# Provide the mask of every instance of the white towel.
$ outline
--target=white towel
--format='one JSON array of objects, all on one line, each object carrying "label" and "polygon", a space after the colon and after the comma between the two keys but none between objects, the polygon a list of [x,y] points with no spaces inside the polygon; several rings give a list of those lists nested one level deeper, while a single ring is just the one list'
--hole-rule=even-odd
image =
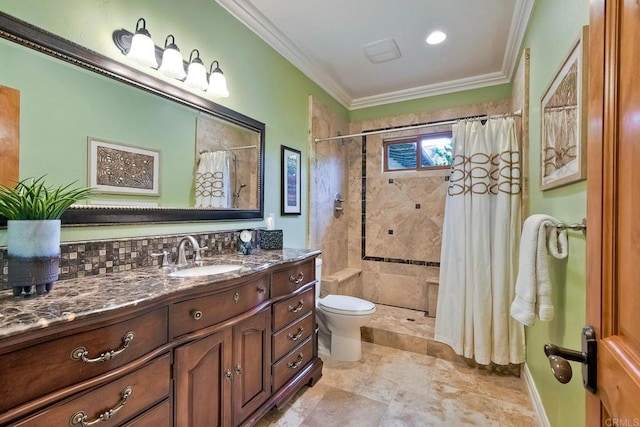
[{"label": "white towel", "polygon": [[550,254],[556,258],[561,259],[567,257],[567,239],[565,230],[559,232],[555,227],[560,221],[548,215],[536,214],[527,218],[524,224],[520,243],[519,268],[515,289],[515,297],[511,305],[510,312],[512,317],[527,326],[532,326],[535,322],[536,315],[543,321],[553,320],[554,310],[551,298],[551,283],[548,269],[547,248]]}]

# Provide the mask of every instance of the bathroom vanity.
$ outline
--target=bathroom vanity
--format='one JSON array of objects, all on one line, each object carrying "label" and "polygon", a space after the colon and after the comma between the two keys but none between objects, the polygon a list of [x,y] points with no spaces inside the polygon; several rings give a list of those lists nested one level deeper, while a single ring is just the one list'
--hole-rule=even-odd
[{"label": "bathroom vanity", "polygon": [[322,362],[317,355],[317,337],[315,317],[315,251],[287,250],[261,251],[251,256],[231,255],[209,258],[206,263],[242,264],[242,268],[234,272],[201,277],[169,277],[170,269],[156,267],[57,282],[50,295],[28,299],[14,299],[10,292],[0,295],[0,425],[35,426],[87,426],[97,424],[108,426],[221,426],[252,425],[274,407],[280,407],[305,385],[314,385],[322,375]]}]

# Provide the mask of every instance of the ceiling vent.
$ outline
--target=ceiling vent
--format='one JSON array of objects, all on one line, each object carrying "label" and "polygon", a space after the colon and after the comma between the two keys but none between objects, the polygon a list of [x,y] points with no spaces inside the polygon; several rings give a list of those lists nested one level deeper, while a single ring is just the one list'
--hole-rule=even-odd
[{"label": "ceiling vent", "polygon": [[378,63],[390,61],[400,57],[401,53],[395,41],[391,38],[385,39],[370,43],[363,46],[363,49],[368,59],[373,63]]}]

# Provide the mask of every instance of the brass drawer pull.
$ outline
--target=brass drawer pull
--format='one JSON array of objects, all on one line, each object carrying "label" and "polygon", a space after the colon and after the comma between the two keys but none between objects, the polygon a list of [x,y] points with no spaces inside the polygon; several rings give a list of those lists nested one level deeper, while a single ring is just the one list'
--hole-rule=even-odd
[{"label": "brass drawer pull", "polygon": [[291,282],[295,284],[299,284],[304,280],[304,276],[303,272],[300,272],[296,278],[292,275],[290,275],[289,280]]},{"label": "brass drawer pull", "polygon": [[128,347],[130,343],[134,338],[134,334],[131,330],[122,337],[123,344],[121,348],[117,350],[110,350],[103,353],[98,357],[92,359],[88,357],[88,350],[84,347],[79,347],[73,350],[70,357],[74,360],[80,360],[85,363],[102,362],[108,361],[120,354]]},{"label": "brass drawer pull", "polygon": [[304,303],[305,302],[301,299],[296,307],[294,307],[290,305],[288,307],[288,311],[292,313],[296,313],[303,309]]},{"label": "brass drawer pull", "polygon": [[85,427],[93,425],[99,423],[106,422],[112,418],[127,402],[127,401],[131,396],[133,392],[133,387],[128,385],[121,393],[121,400],[117,406],[107,411],[100,414],[97,418],[92,421],[88,421],[87,414],[83,411],[79,411],[74,414],[71,418],[69,422],[70,426],[80,426]]},{"label": "brass drawer pull", "polygon": [[239,301],[240,297],[240,296],[239,292],[235,292],[233,298],[233,300],[236,304]]},{"label": "brass drawer pull", "polygon": [[258,286],[258,290],[257,288],[259,294],[265,294],[267,291],[266,287],[262,286],[260,286],[259,288]]},{"label": "brass drawer pull", "polygon": [[233,374],[231,370],[229,369],[228,368],[224,375],[226,381],[231,381],[233,378]]},{"label": "brass drawer pull", "polygon": [[235,371],[236,375],[241,375],[243,371],[243,370],[240,364],[238,363],[235,368]]},{"label": "brass drawer pull", "polygon": [[192,312],[191,310],[191,315],[194,320],[200,320],[203,316],[203,312],[199,310],[193,310]]},{"label": "brass drawer pull", "polygon": [[288,365],[289,368],[294,369],[298,368],[303,361],[304,357],[303,352],[299,353],[297,360],[295,361],[297,362],[289,362]]},{"label": "brass drawer pull", "polygon": [[304,328],[300,326],[296,335],[294,335],[290,333],[287,335],[290,340],[292,341],[296,341],[302,336],[304,332]]}]

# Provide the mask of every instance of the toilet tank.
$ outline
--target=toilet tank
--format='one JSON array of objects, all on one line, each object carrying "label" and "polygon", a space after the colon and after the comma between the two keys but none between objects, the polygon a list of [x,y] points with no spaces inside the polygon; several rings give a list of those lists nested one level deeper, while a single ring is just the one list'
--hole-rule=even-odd
[{"label": "toilet tank", "polygon": [[321,288],[322,278],[322,264],[323,262],[321,258],[316,258],[315,261],[315,277],[317,281],[316,287],[315,290],[316,301],[320,299]]}]

